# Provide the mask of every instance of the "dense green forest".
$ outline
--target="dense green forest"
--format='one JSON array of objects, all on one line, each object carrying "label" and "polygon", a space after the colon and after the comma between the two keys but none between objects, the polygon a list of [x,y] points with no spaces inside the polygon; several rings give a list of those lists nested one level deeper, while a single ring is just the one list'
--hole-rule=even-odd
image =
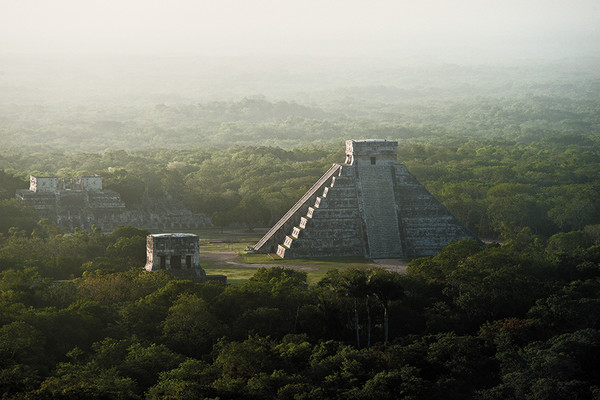
[{"label": "dense green forest", "polygon": [[467,399],[594,399],[599,394],[600,320],[600,233],[598,227],[554,235],[548,241],[526,228],[502,245],[465,241],[450,244],[437,256],[413,260],[405,276],[375,268],[332,270],[315,285],[308,285],[305,272],[277,267],[258,269],[252,278],[239,286],[178,280],[164,272],[152,273],[140,270],[144,260],[144,231],[123,226],[107,236],[96,231],[57,234],[51,224],[42,221],[31,236],[16,227],[2,237],[0,253],[0,391],[5,399],[237,399],[306,399]]},{"label": "dense green forest", "polygon": [[502,240],[502,244],[465,241],[450,244],[437,256],[413,260],[405,276],[379,269],[334,269],[315,285],[308,285],[305,272],[276,267],[259,270],[243,285],[202,284],[179,280],[165,273],[143,272],[146,230],[124,226],[107,235],[97,230],[66,233],[10,197],[17,187],[26,187],[27,172],[67,175],[101,173],[106,187],[118,190],[129,205],[166,194],[176,197],[195,210],[211,214],[215,224],[243,223],[249,228],[275,221],[331,163],[343,160],[342,142],[330,148],[231,147],[227,149],[29,153],[12,151],[1,154],[3,199],[0,203],[0,389],[5,399],[169,399],[291,399],[550,399],[594,399],[600,394],[600,326],[600,233],[599,184],[600,158],[597,134],[562,134],[527,143],[495,137],[423,143],[401,142],[398,158],[473,231],[484,237]]},{"label": "dense green forest", "polygon": [[[600,82],[597,59],[556,65],[482,68],[447,65],[427,69],[382,67],[377,75],[349,64],[335,69],[310,66],[297,75],[284,64],[270,65],[269,80],[262,70],[209,65],[201,58],[168,80],[156,72],[167,67],[140,60],[149,67],[131,75],[106,61],[78,75],[66,66],[50,68],[52,80],[30,59],[4,60],[0,96],[0,398],[5,399],[457,399],[497,400],[600,399]],[[332,269],[317,284],[308,284],[306,272],[276,266],[258,269],[252,278],[240,284],[194,283],[160,272],[145,272],[145,227],[120,227],[111,232],[77,230],[65,232],[13,197],[16,189],[27,188],[29,174],[71,177],[96,173],[104,177],[104,188],[116,190],[130,208],[167,198],[210,216],[215,227],[256,228],[273,224],[334,162],[344,161],[344,139],[398,139],[398,159],[482,241],[452,242],[436,256],[411,260],[406,275],[378,269]]]}]

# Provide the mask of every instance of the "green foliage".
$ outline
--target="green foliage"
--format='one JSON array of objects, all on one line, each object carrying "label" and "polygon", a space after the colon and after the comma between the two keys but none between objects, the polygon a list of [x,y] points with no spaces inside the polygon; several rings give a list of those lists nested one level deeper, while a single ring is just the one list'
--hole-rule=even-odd
[{"label": "green foliage", "polygon": [[[470,139],[431,139],[428,143],[404,140],[399,147],[399,158],[459,219],[480,236],[503,240],[503,244],[464,240],[448,244],[438,255],[412,260],[405,276],[380,269],[350,268],[330,269],[316,285],[308,282],[306,272],[284,267],[258,268],[250,279],[236,286],[178,280],[164,271],[153,273],[143,271],[146,230],[121,226],[108,235],[97,230],[65,233],[15,200],[0,200],[0,390],[5,398],[249,399],[497,399],[594,398],[599,393],[597,360],[600,313],[600,221],[598,172],[600,161],[593,113],[580,103],[575,106],[555,100],[526,95],[517,104],[507,99],[482,99],[468,112]],[[213,216],[215,225],[242,224],[248,229],[275,222],[331,164],[344,159],[339,142],[328,151],[317,148],[235,147],[148,151],[109,150],[102,153],[51,153],[26,158],[22,153],[0,154],[0,166],[65,174],[102,173],[107,188],[119,190],[130,207],[165,198]],[[219,121],[213,144],[231,139],[251,140],[251,134],[271,135],[277,122],[281,141],[294,144],[296,134],[311,127],[315,136],[353,125],[347,132],[390,132],[388,138],[418,136],[436,126],[405,125],[391,117],[385,127],[355,120],[317,121],[298,116],[282,122],[275,115],[316,110],[259,100],[193,106],[166,106],[155,110],[167,119],[231,107],[230,113],[256,121]],[[549,103],[585,115],[585,132],[579,132],[565,115],[547,115]],[[438,116],[450,130],[465,127],[448,113]],[[2,170],[0,180],[9,186],[27,182]],[[490,128],[503,137],[481,138],[477,132]]]},{"label": "green foliage", "polygon": [[558,330],[556,331],[570,330],[574,328],[583,329],[589,328],[598,329],[600,326],[600,282],[597,278],[584,281],[574,281],[560,289],[560,290],[546,298],[539,299],[533,307],[529,311],[528,315],[539,320],[544,322],[548,329]]},{"label": "green foliage", "polygon": [[[510,399],[599,399],[600,243],[600,161],[598,68],[594,59],[566,68],[564,64],[514,68],[441,66],[423,71],[406,68],[380,71],[376,85],[353,70],[336,71],[326,86],[304,76],[279,75],[293,93],[303,91],[303,102],[272,100],[259,96],[212,102],[211,93],[186,84],[186,95],[175,102],[154,94],[98,106],[97,100],[72,106],[42,101],[31,107],[26,91],[6,89],[10,101],[0,105],[0,389],[2,399]],[[343,140],[368,137],[399,140],[398,159],[478,237],[503,241],[486,245],[472,240],[451,243],[437,255],[412,261],[404,277],[387,271],[347,268],[329,271],[317,285],[310,284],[304,272],[276,266],[257,270],[252,278],[237,286],[180,281],[164,272],[143,272],[146,230],[121,226],[106,236],[97,230],[65,232],[13,197],[17,189],[26,189],[28,174],[68,176],[101,174],[106,188],[117,191],[130,209],[169,205],[207,214],[221,229],[236,224],[248,229],[274,224],[332,163],[344,160]],[[285,98],[259,78],[255,81],[273,97]],[[88,91],[70,87],[64,93],[80,96]],[[235,87],[232,97],[250,89]],[[350,77],[354,87],[343,87]]]},{"label": "green foliage", "polygon": [[83,365],[75,365],[68,363],[62,363],[57,368],[56,375],[48,378],[40,384],[40,388],[32,393],[32,397],[42,398],[47,397],[52,398],[75,399],[81,398],[92,399],[101,399],[110,398],[122,400],[133,400],[141,398],[136,394],[137,389],[134,381],[130,378],[122,377],[115,368],[107,369],[101,369],[91,363]]},{"label": "green foliage", "polygon": [[0,368],[7,368],[16,365],[30,365],[39,367],[40,359],[43,355],[44,339],[44,335],[31,325],[23,321],[16,321],[3,325],[0,329]]},{"label": "green foliage", "polygon": [[224,333],[224,329],[218,319],[210,312],[207,302],[193,294],[186,293],[182,293],[169,309],[166,317],[162,323],[162,328],[165,342],[172,348],[182,354],[189,356],[199,357],[203,354],[209,353],[219,337]]},{"label": "green foliage", "polygon": [[493,399],[502,398],[535,399],[556,398],[571,398],[578,399],[591,398],[596,390],[594,386],[597,382],[598,367],[595,361],[599,355],[600,347],[598,330],[587,329],[553,337],[546,341],[539,341],[529,344],[517,353],[506,353],[501,355],[502,381],[500,385],[489,390],[483,391],[481,398]]},{"label": "green foliage", "polygon": [[296,270],[287,268],[277,267],[268,268],[260,267],[244,286],[249,290],[253,290],[254,285],[264,285],[268,287],[274,296],[291,296],[300,294],[306,291],[307,287],[307,276],[306,272]]},{"label": "green foliage", "polygon": [[[589,277],[600,261],[597,249],[566,246],[561,253],[552,252],[528,232],[522,232],[502,246],[468,241],[453,243],[436,256],[413,261],[406,277],[380,269],[330,270],[318,285],[308,285],[305,272],[279,267],[261,268],[243,285],[229,286],[178,281],[164,274],[135,271],[83,275],[75,281],[49,284],[33,269],[3,271],[0,281],[0,365],[0,385],[8,396],[36,398],[119,398],[128,399],[211,398],[299,399],[442,398],[450,399],[545,398],[551,393],[575,393],[576,398],[589,398],[597,371],[595,364],[598,350],[598,276]],[[60,240],[75,240],[87,249],[91,242],[109,247],[127,235],[101,238],[77,233]],[[570,282],[565,276],[588,277]],[[385,333],[386,319],[389,323],[388,342]],[[361,346],[355,345],[357,327]]]},{"label": "green foliage", "polygon": [[25,231],[26,233],[30,233],[35,229],[37,220],[37,214],[34,209],[18,199],[10,198],[12,199],[6,199],[0,200],[0,234],[8,234],[11,228],[16,228]]},{"label": "green foliage", "polygon": [[181,399],[186,400],[192,400],[216,397],[217,391],[211,384],[214,379],[214,375],[210,369],[210,365],[204,362],[193,359],[187,359],[178,366],[177,368],[162,372],[156,384],[148,390],[146,398],[149,400],[177,400]]}]

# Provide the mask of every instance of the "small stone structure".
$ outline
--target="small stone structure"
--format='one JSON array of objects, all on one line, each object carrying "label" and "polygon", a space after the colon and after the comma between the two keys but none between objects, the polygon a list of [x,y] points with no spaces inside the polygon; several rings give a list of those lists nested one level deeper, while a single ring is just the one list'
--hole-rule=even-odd
[{"label": "small stone structure", "polygon": [[345,256],[356,256],[368,258],[412,258],[436,254],[451,241],[475,237],[451,214],[449,210],[430,194],[402,164],[397,163],[397,141],[373,140],[347,140],[346,145],[346,159],[344,164],[334,164],[309,190],[266,234],[253,248],[254,253],[276,253],[283,258]]},{"label": "small stone structure", "polygon": [[226,277],[223,275],[207,275],[200,265],[199,260],[199,238],[196,234],[180,233],[163,233],[148,235],[146,249],[147,257],[147,261],[144,268],[148,271],[166,270],[179,277],[203,281],[210,280],[216,280],[226,283]]},{"label": "small stone structure", "polygon": [[56,193],[58,192],[59,180],[55,177],[36,177],[32,175],[30,177],[30,189],[28,189],[32,192],[41,193],[43,192]]},{"label": "small stone structure", "polygon": [[79,188],[84,191],[103,191],[102,184],[102,177],[97,175],[92,176],[79,176],[76,181]]}]

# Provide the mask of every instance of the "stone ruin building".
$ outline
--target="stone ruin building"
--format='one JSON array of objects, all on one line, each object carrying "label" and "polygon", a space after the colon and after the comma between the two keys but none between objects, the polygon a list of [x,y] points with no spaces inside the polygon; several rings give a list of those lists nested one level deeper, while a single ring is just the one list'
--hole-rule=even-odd
[{"label": "stone ruin building", "polygon": [[16,191],[16,198],[31,204],[41,218],[46,218],[54,222],[60,227],[66,230],[71,230],[75,228],[88,229],[95,225],[103,231],[111,231],[119,225],[130,225],[151,230],[178,229],[194,229],[203,228],[211,225],[209,217],[203,214],[195,214],[186,209],[166,204],[152,204],[132,209],[127,208],[119,193],[103,188],[102,177],[98,175],[90,176],[81,176],[69,181],[55,177],[38,177],[31,175],[29,188]]},{"label": "stone ruin building", "polygon": [[430,194],[402,164],[397,163],[397,142],[385,140],[347,140],[345,164],[334,164],[309,190],[266,234],[251,250],[260,253],[276,253],[283,258],[344,256],[358,256],[372,259],[381,258],[412,258],[437,254],[449,242],[465,238],[476,239],[452,214],[449,210]]},{"label": "stone ruin building", "polygon": [[226,277],[223,275],[207,275],[200,265],[199,246],[199,238],[196,234],[180,233],[162,233],[148,235],[146,248],[147,260],[146,264],[144,268],[148,271],[166,270],[177,276],[201,281],[214,280],[226,282]]},{"label": "stone ruin building", "polygon": [[121,199],[119,194],[115,191],[103,189],[101,176],[81,176],[69,181],[55,177],[38,177],[31,175],[30,180],[30,188],[16,191],[16,197],[32,205],[37,212],[40,218],[46,218],[54,222],[59,226],[70,229],[77,227],[82,228],[89,228],[94,224],[101,228],[111,228],[118,225],[119,218],[125,210],[125,204]]}]

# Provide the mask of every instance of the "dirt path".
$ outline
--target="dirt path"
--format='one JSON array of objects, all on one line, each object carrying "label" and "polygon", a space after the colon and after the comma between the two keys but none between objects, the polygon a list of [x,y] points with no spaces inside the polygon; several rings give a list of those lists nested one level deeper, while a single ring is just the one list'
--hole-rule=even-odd
[{"label": "dirt path", "polygon": [[[200,253],[200,262],[202,265],[202,260],[206,260],[221,263],[225,265],[233,265],[244,268],[258,268],[262,267],[269,268],[277,266],[279,265],[276,263],[262,264],[251,264],[240,262],[240,259],[237,253],[233,252],[213,252],[209,253]],[[397,272],[402,274],[406,273],[406,269],[408,261],[393,259],[378,259],[366,265],[370,267],[381,267],[391,271]],[[298,264],[283,264],[284,268],[289,268],[297,270],[308,271],[318,270],[318,266],[314,265]]]}]

